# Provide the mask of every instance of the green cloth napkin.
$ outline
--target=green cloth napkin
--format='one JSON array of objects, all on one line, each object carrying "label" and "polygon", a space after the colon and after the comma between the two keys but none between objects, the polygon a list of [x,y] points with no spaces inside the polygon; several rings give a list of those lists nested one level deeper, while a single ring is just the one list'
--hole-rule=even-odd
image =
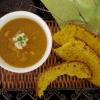
[{"label": "green cloth napkin", "polygon": [[42,3],[43,1],[43,3],[51,13],[59,25],[61,27],[62,27],[69,21],[81,21],[85,24],[87,24],[89,28],[93,31],[98,33],[99,31],[100,33],[99,29],[100,25],[100,0],[41,0]]},{"label": "green cloth napkin", "polygon": [[58,23],[60,27],[64,26],[68,20],[81,20],[81,17],[80,17],[75,5],[74,4],[71,0],[41,0],[48,9],[52,14],[55,19]]}]

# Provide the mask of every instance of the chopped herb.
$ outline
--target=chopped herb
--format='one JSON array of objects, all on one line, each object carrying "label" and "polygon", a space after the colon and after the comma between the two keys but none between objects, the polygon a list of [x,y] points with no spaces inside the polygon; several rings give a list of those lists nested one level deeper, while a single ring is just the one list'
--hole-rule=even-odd
[{"label": "chopped herb", "polygon": [[20,33],[22,34],[17,34],[16,37],[13,38],[14,43],[15,41],[15,46],[19,49],[21,49],[26,46],[26,44],[28,40],[28,39],[25,35],[25,33]]}]

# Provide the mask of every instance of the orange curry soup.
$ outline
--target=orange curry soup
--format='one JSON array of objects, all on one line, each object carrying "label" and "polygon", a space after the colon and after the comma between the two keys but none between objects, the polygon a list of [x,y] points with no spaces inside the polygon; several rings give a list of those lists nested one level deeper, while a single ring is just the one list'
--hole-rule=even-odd
[{"label": "orange curry soup", "polygon": [[24,18],[19,18],[21,19],[16,19],[9,22],[4,26],[3,27],[0,31],[0,55],[3,59],[4,61],[13,66],[18,67],[25,67],[30,66],[38,62],[42,57],[45,52],[47,45],[47,40],[44,30],[35,22],[31,20]]}]

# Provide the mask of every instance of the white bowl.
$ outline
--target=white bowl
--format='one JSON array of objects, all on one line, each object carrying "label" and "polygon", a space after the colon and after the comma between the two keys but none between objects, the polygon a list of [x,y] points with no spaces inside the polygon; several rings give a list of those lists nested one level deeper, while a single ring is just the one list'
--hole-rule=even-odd
[{"label": "white bowl", "polygon": [[52,45],[52,38],[51,33],[46,23],[45,24],[45,20],[44,22],[40,17],[35,14],[29,12],[23,11],[14,11],[16,12],[9,13],[4,16],[0,18],[0,29],[7,23],[12,20],[19,18],[27,18],[32,20],[38,23],[44,31],[47,39],[47,47],[45,52],[42,58],[35,64],[31,66],[28,66],[24,68],[19,68],[12,66],[7,63],[0,57],[0,66],[5,69],[12,72],[21,73],[29,72],[34,70],[41,66],[47,59],[51,51]]}]

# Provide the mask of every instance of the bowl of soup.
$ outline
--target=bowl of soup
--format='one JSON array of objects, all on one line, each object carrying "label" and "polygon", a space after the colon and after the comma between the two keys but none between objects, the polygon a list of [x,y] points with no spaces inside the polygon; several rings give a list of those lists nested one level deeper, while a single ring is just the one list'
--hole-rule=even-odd
[{"label": "bowl of soup", "polygon": [[27,72],[32,71],[41,66],[47,59],[51,51],[52,45],[52,40],[51,33],[48,26],[47,25],[44,20],[37,15],[30,12],[22,11],[16,11],[7,14],[1,18],[0,19],[0,66],[5,69],[9,71],[19,73],[23,73]]}]

